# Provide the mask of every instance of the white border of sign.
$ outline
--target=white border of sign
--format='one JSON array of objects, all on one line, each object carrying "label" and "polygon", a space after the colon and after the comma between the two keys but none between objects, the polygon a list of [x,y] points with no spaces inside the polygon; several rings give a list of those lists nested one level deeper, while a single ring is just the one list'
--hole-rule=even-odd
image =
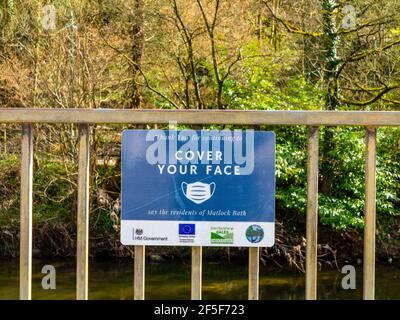
[{"label": "white border of sign", "polygon": [[[173,246],[219,246],[242,247],[270,247],[274,245],[275,231],[275,222],[247,222],[203,221],[139,221],[121,220],[121,242],[125,245]],[[232,228],[233,234],[233,239],[232,243],[225,242],[220,244],[211,242],[211,232],[212,228]],[[264,236],[260,242],[254,243],[250,242],[246,237],[246,229],[253,225],[258,225],[264,230]],[[186,236],[179,234],[179,224],[195,224],[195,234]]]}]

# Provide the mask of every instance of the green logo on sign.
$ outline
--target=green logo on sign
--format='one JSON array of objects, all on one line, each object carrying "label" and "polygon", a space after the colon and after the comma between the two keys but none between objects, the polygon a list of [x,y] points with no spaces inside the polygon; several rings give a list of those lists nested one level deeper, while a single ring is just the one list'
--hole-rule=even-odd
[{"label": "green logo on sign", "polygon": [[214,244],[233,244],[233,238],[234,234],[233,231],[233,227],[211,227],[211,243]]}]

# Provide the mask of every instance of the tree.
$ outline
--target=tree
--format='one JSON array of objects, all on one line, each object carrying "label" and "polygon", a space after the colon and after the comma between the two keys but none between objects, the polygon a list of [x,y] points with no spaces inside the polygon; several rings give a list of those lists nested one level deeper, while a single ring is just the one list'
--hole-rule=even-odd
[{"label": "tree", "polygon": [[[285,19],[274,11],[269,1],[263,0],[264,4],[270,13],[284,28],[288,32],[306,38],[312,38],[317,45],[318,56],[322,58],[319,65],[323,71],[322,83],[325,93],[325,110],[337,110],[343,107],[368,107],[381,100],[398,105],[398,101],[388,98],[389,93],[400,88],[400,79],[395,77],[387,77],[382,71],[373,82],[367,78],[365,85],[358,82],[359,75],[355,71],[368,72],[372,70],[365,70],[365,65],[370,66],[370,62],[376,55],[389,51],[394,47],[400,45],[400,37],[391,35],[390,31],[397,26],[396,22],[398,18],[394,14],[390,14],[385,10],[372,9],[375,5],[367,3],[358,5],[359,13],[357,19],[360,23],[356,23],[356,16],[345,16],[353,13],[348,11],[344,1],[330,0],[319,0],[321,16],[320,24],[316,31],[308,31]],[[321,173],[322,178],[320,191],[329,196],[334,176],[334,162],[329,153],[336,147],[334,141],[335,128],[325,127],[323,131]],[[377,74],[380,67],[384,66],[388,62],[383,60],[373,70]],[[346,24],[344,19],[353,19],[352,23]],[[343,21],[342,28],[338,28],[338,21]],[[380,40],[379,45],[374,41],[378,35]],[[383,15],[375,15],[378,10]],[[392,6],[389,10],[393,12],[394,8]],[[391,4],[396,7],[395,1]]]},{"label": "tree", "polygon": [[14,1],[12,0],[0,0],[0,47],[3,46],[4,36],[7,27],[13,28],[12,27],[13,20],[14,18],[15,10]]},{"label": "tree", "polygon": [[[142,10],[146,24],[146,47],[140,50],[147,54],[140,54],[141,60],[138,64],[132,55],[114,46],[114,50],[121,54],[137,75],[135,83],[138,87],[142,87],[157,100],[156,105],[165,107],[182,109],[227,108],[226,103],[223,98],[223,92],[226,82],[233,74],[239,63],[252,57],[243,55],[241,48],[247,43],[243,40],[249,33],[232,32],[227,26],[231,27],[239,21],[235,18],[241,15],[241,10],[233,10],[227,14],[229,3],[221,0],[188,2],[177,0],[166,0],[162,2],[146,1],[146,10]],[[243,9],[250,5],[246,2],[236,1],[236,5]]]},{"label": "tree", "polygon": [[132,25],[132,60],[131,67],[132,79],[130,87],[130,108],[133,109],[140,108],[142,104],[142,99],[138,83],[138,79],[140,75],[141,62],[142,58],[144,42],[144,0],[134,0],[134,11]]}]

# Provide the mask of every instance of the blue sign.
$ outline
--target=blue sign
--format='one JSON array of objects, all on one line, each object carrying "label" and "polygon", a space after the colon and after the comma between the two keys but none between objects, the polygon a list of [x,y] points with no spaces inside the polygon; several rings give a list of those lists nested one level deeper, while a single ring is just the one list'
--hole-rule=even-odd
[{"label": "blue sign", "polygon": [[[200,131],[188,130],[125,130],[122,136],[122,197],[121,240],[124,244],[179,245],[270,246],[274,241],[275,187],[275,136],[274,132],[230,130],[204,130]],[[131,231],[138,228],[143,230],[143,234],[136,235]]]}]

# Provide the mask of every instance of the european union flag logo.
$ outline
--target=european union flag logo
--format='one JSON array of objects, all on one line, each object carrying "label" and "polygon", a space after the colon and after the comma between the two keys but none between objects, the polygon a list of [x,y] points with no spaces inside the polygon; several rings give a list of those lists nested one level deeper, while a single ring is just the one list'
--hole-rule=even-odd
[{"label": "european union flag logo", "polygon": [[195,224],[179,224],[179,235],[195,235]]}]

